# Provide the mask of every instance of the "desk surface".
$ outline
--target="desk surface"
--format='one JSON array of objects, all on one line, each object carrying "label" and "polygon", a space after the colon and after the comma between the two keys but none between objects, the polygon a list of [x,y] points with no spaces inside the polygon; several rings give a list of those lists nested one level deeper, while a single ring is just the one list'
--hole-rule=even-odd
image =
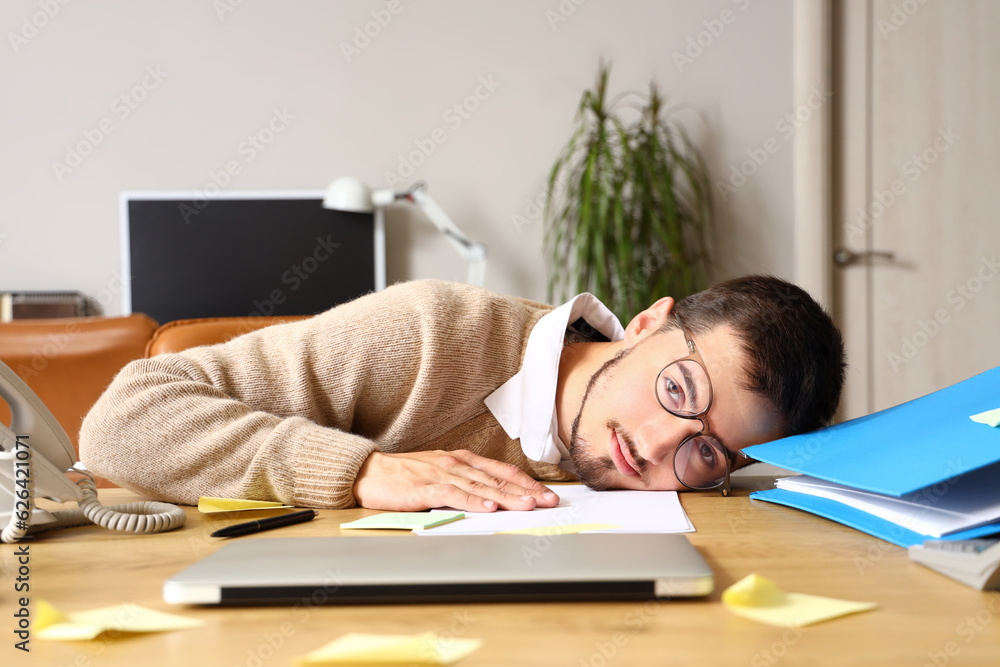
[{"label": "desk surface", "polygon": [[[29,655],[14,649],[12,612],[16,610],[17,545],[0,544],[0,609],[1,663],[85,667],[91,665],[269,666],[292,665],[297,658],[348,632],[411,633],[423,631],[484,639],[483,647],[459,663],[462,667],[550,665],[581,667],[676,665],[934,665],[995,665],[1000,663],[1000,594],[975,591],[910,561],[903,549],[823,519],[785,507],[748,500],[746,491],[728,498],[710,494],[679,494],[697,532],[688,535],[716,573],[716,591],[706,600],[635,603],[454,604],[409,606],[301,606],[297,608],[204,608],[167,605],[161,598],[163,580],[225,543],[208,535],[215,529],[246,519],[235,514],[203,515],[188,507],[188,525],[173,533],[145,536],[115,533],[94,526],[54,531],[23,544],[29,544],[31,599],[43,598],[67,612],[128,603],[202,619],[207,623],[199,629],[78,642],[54,642],[31,638]],[[753,571],[773,579],[785,590],[879,603],[877,610],[794,630],[763,625],[732,615],[720,604],[720,591]],[[339,524],[375,512],[358,509],[323,512],[312,522],[239,539],[337,535]],[[102,502],[112,504],[137,499],[122,489],[103,489]]]}]

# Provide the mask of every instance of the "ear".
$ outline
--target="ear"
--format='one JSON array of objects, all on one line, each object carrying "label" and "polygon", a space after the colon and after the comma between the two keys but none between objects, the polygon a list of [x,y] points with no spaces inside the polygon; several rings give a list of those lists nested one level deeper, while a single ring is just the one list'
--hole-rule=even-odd
[{"label": "ear", "polygon": [[630,321],[625,330],[625,344],[630,346],[645,337],[657,331],[666,321],[672,311],[675,302],[672,297],[663,297],[649,307],[638,314]]}]

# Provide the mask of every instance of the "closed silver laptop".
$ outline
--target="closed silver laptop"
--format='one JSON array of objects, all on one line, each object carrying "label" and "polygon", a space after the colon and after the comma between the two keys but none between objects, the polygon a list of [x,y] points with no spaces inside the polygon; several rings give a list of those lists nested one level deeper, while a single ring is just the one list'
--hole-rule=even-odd
[{"label": "closed silver laptop", "polygon": [[420,537],[412,535],[390,536],[278,538],[255,537],[236,540],[169,579],[164,585],[164,601],[179,604],[359,604],[433,602],[656,599],[707,595],[713,589],[713,575],[707,564],[682,534],[612,534],[596,533],[549,536],[515,535],[487,535]]}]

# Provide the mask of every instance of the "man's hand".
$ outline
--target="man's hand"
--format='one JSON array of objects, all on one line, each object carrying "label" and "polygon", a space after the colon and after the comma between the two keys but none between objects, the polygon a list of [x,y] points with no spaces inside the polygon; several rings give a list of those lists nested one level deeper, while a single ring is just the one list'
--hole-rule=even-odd
[{"label": "man's hand", "polygon": [[359,504],[364,508],[399,511],[415,511],[444,507],[473,512],[491,512],[497,509],[516,510],[530,510],[539,507],[555,507],[559,501],[558,496],[514,465],[486,458],[464,450],[450,451],[429,451],[393,454],[373,452],[360,469],[353,490]]}]

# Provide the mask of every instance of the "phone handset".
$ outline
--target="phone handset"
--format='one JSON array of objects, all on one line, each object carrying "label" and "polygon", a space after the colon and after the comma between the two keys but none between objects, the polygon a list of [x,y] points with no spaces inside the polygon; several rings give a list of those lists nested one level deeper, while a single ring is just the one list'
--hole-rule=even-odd
[{"label": "phone handset", "polygon": [[[114,530],[142,533],[161,532],[181,527],[186,521],[184,510],[171,504],[155,501],[142,501],[108,507],[101,505],[97,495],[96,484],[89,472],[73,467],[75,451],[63,428],[29,386],[0,360],[0,396],[10,407],[12,418],[10,426],[0,423],[0,525],[7,524],[0,532],[0,542],[14,543],[29,533],[93,523]],[[35,508],[35,495],[61,502],[77,501],[80,509],[49,512]],[[84,476],[74,483],[65,472],[75,472]]]}]

